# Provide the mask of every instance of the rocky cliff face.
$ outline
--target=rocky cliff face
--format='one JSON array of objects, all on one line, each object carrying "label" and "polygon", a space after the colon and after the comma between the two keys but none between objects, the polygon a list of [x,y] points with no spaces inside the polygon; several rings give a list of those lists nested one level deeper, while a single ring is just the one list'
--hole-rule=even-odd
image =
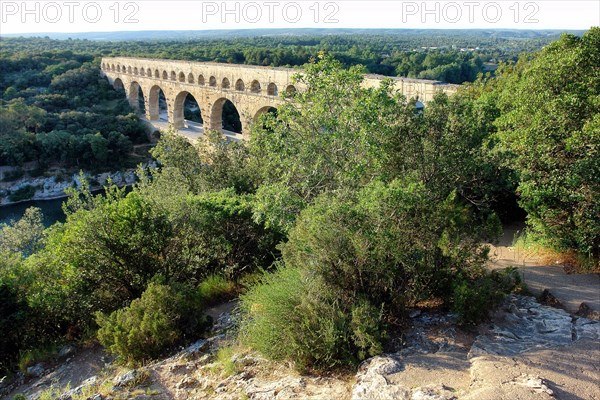
[{"label": "rocky cliff face", "polygon": [[[67,177],[66,179],[55,176],[34,178],[22,178],[12,182],[5,182],[0,185],[0,205],[6,205],[15,203],[20,201],[39,200],[45,200],[63,197],[65,196],[65,189],[72,187],[78,187],[80,184],[80,175],[76,173]],[[123,171],[110,172],[94,175],[87,173],[83,173],[90,184],[92,190],[100,189],[106,185],[109,180],[120,187],[133,184],[136,180],[135,170],[127,170]],[[31,195],[26,198],[15,200],[14,195],[20,191],[29,191]]]}]

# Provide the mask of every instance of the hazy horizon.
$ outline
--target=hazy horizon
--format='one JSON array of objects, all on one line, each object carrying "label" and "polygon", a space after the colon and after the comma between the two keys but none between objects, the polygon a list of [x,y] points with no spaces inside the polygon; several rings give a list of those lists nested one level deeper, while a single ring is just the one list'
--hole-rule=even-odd
[{"label": "hazy horizon", "polygon": [[593,26],[600,25],[600,2],[593,0],[559,1],[548,0],[530,1],[392,1],[380,0],[368,2],[347,0],[333,1],[200,1],[180,0],[167,3],[149,0],[108,2],[80,1],[59,2],[51,1],[1,1],[0,8],[2,27],[0,36],[132,32],[159,31],[201,31],[275,29],[433,29],[456,30],[475,29],[496,30],[586,30]]},{"label": "hazy horizon", "polygon": [[476,29],[437,29],[433,28],[427,29],[393,29],[371,28],[292,28],[288,29],[280,28],[263,28],[261,29],[224,29],[190,30],[155,30],[121,31],[75,32],[43,32],[4,34],[0,33],[0,38],[48,38],[56,40],[66,40],[70,39],[79,40],[114,41],[137,40],[195,40],[220,38],[225,39],[266,36],[338,35],[351,34],[355,35],[360,33],[379,35],[408,35],[434,34],[462,35],[470,33],[485,36],[493,36],[501,38],[537,38],[549,36],[555,36],[561,33],[569,33],[580,35],[590,29]]}]

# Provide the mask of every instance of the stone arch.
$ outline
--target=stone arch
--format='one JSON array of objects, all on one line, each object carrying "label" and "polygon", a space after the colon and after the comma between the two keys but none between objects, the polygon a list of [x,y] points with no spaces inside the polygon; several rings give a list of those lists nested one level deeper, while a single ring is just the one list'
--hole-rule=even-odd
[{"label": "stone arch", "polygon": [[235,104],[229,99],[225,97],[221,97],[213,103],[210,113],[211,128],[218,130],[225,130],[237,133],[242,133],[243,128],[241,120],[241,116]]},{"label": "stone arch", "polygon": [[229,89],[230,87],[230,83],[229,79],[225,77],[226,78],[223,78],[221,86],[222,89]]},{"label": "stone arch", "polygon": [[214,76],[210,76],[209,81],[209,86],[214,87],[216,87],[217,86],[216,79]]},{"label": "stone arch", "polygon": [[[263,106],[256,111],[252,119],[252,124],[254,124],[260,121],[261,121],[261,116],[265,114],[271,113],[275,115],[275,117],[277,117],[277,113],[278,111],[276,107],[270,106]],[[273,130],[263,122],[261,127],[265,130]]]},{"label": "stone arch", "polygon": [[263,114],[270,112],[277,112],[277,108],[269,105],[265,106],[264,106],[258,109],[254,114],[253,120],[255,121]]},{"label": "stone arch", "polygon": [[159,120],[160,116],[162,110],[161,105],[165,105],[164,109],[168,114],[168,104],[165,93],[159,85],[153,85],[148,94],[148,108],[147,112],[150,120]]},{"label": "stone arch", "polygon": [[238,79],[235,84],[235,90],[238,91],[244,91],[245,89],[245,85],[243,80],[242,79]]},{"label": "stone arch", "polygon": [[156,69],[154,73],[154,77],[156,78],[160,78],[160,73],[158,69]]},{"label": "stone arch", "polygon": [[276,84],[271,82],[268,86],[267,89],[267,95],[272,96],[277,96],[278,94],[278,88]]},{"label": "stone arch", "polygon": [[[118,63],[116,69],[117,72],[121,72],[121,67]],[[113,71],[114,69],[114,63],[113,65]]]},{"label": "stone arch", "polygon": [[152,76],[152,72],[151,68],[147,68],[146,73],[146,74],[148,77],[152,77],[153,75]]},{"label": "stone arch", "polygon": [[288,85],[286,88],[285,92],[285,96],[289,98],[294,96],[297,91],[296,87],[293,85]]},{"label": "stone arch", "polygon": [[205,85],[205,79],[203,75],[201,73],[198,77],[198,84],[201,85]]},{"label": "stone arch", "polygon": [[132,67],[130,66],[127,67],[127,72],[128,74],[132,74]]},{"label": "stone arch", "polygon": [[115,90],[120,91],[120,90],[124,92],[125,90],[124,84],[120,78],[116,78],[113,82],[113,87]]},{"label": "stone arch", "polygon": [[194,77],[193,73],[189,73],[188,76],[188,83],[189,83],[193,84],[194,82]]},{"label": "stone arch", "polygon": [[175,71],[171,71],[170,76],[170,80],[175,81],[177,80],[177,73],[176,75]]},{"label": "stone arch", "polygon": [[164,80],[168,80],[168,74],[166,70],[163,70],[162,75],[162,79]]},{"label": "stone arch", "polygon": [[180,72],[178,76],[178,81],[181,82],[185,82],[186,80],[186,78],[184,72]]},{"label": "stone arch", "polygon": [[140,68],[140,76],[146,76],[146,72],[144,68]]},{"label": "stone arch", "polygon": [[201,108],[195,97],[187,91],[180,91],[176,97],[173,106],[173,126],[178,129],[186,127],[185,119],[202,124],[203,122]]},{"label": "stone arch", "polygon": [[145,97],[143,91],[141,87],[137,81],[132,81],[129,88],[128,99],[131,107],[139,113],[145,113]]},{"label": "stone arch", "polygon": [[250,91],[253,93],[260,93],[261,91],[261,86],[259,82],[260,81],[254,80],[251,82]]},{"label": "stone arch", "polygon": [[139,75],[139,71],[137,67],[134,67],[133,70],[133,74],[135,75]]}]

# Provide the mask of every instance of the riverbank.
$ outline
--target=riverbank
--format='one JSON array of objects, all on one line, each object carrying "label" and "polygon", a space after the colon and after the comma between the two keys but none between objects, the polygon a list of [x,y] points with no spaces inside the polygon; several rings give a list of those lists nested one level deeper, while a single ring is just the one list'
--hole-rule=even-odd
[{"label": "riverbank", "polygon": [[[0,183],[0,206],[12,205],[35,200],[52,200],[66,197],[65,190],[71,187],[79,187],[81,178],[79,173],[74,173],[66,177],[62,176],[39,177],[35,178],[29,177],[23,177],[11,182],[4,182]],[[90,190],[96,190],[101,189],[111,181],[119,187],[131,185],[136,181],[136,169],[128,169],[123,171],[109,172],[94,175],[88,172],[82,173],[90,184]]]}]

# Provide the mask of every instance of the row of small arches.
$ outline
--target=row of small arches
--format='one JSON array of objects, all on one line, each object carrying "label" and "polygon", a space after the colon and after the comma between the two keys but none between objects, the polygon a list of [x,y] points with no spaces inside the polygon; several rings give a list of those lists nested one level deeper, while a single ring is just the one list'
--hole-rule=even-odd
[{"label": "row of small arches", "polygon": [[[174,71],[168,72],[164,70],[161,72],[157,69],[153,71],[149,68],[147,69],[128,66],[126,69],[126,66],[102,64],[102,69],[114,72],[125,73],[141,76],[153,77],[157,79],[169,80],[193,84],[206,85],[205,77],[201,74],[196,78],[191,72],[186,76],[182,71],[178,74]],[[260,94],[262,90],[261,84],[257,80],[253,80],[248,88],[251,93]],[[267,87],[267,95],[272,96],[277,96],[279,92],[277,85],[271,82]],[[234,88],[237,91],[246,91],[246,85],[242,79],[238,79],[235,83]],[[219,87],[226,90],[231,89],[231,81],[227,78],[223,78]],[[293,94],[297,91],[294,85],[288,85],[285,90],[285,95],[288,96]],[[208,83],[208,87],[218,87],[217,79],[214,76],[210,76]]]}]

